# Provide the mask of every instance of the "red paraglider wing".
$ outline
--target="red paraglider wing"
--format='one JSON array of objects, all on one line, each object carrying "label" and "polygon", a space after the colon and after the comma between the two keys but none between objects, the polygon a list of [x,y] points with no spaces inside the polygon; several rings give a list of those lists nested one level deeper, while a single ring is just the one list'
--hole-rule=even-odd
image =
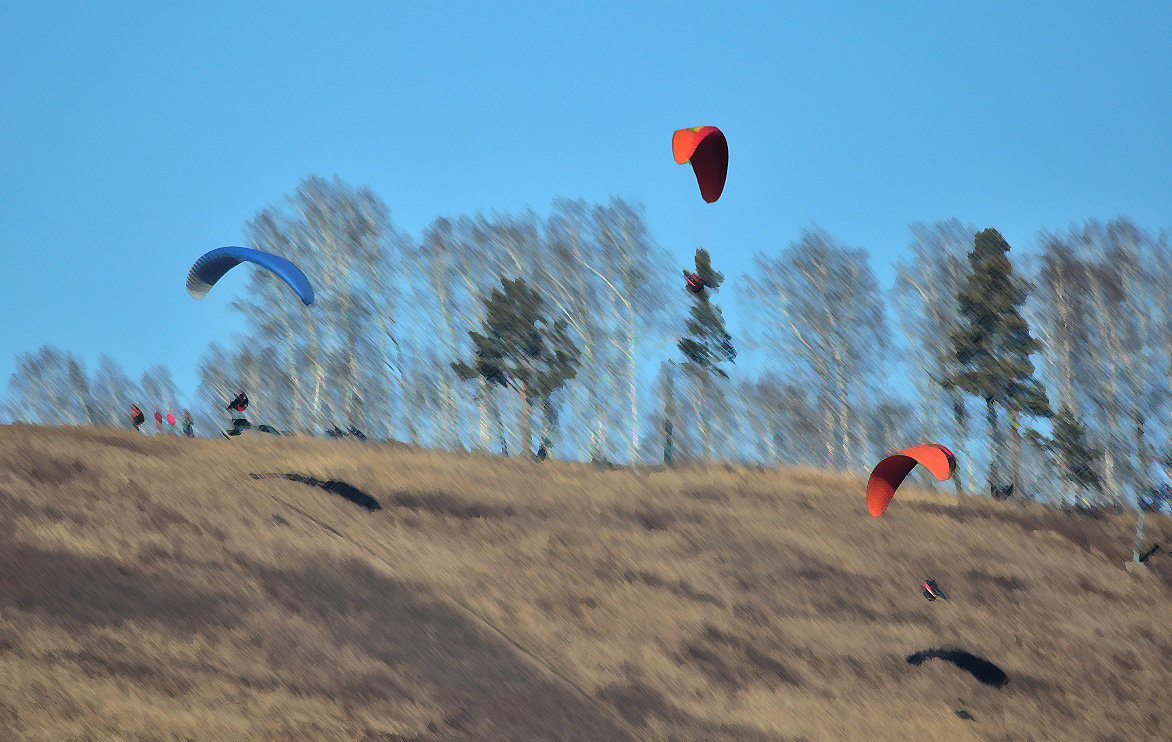
[{"label": "red paraglider wing", "polygon": [[701,126],[677,130],[673,134],[672,146],[674,159],[677,164],[691,162],[703,199],[708,203],[712,203],[719,199],[722,193],[727,175],[728,159],[728,147],[725,135],[715,126]]},{"label": "red paraglider wing", "polygon": [[939,444],[923,444],[902,450],[882,460],[872,471],[867,484],[867,501],[869,513],[875,517],[881,516],[890,503],[898,487],[917,464],[925,467],[939,480],[944,481],[952,476],[956,464],[955,457],[949,449]]}]

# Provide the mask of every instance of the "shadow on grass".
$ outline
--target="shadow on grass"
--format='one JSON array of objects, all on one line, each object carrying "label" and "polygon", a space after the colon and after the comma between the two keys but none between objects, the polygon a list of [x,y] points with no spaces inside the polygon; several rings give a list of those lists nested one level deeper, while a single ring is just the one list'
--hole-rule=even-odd
[{"label": "shadow on grass", "polygon": [[[78,644],[48,652],[33,648],[40,660],[85,678],[114,678],[170,698],[225,684],[246,698],[279,692],[376,710],[389,704],[427,706],[436,710],[425,737],[597,740],[623,742],[634,737],[603,698],[587,696],[540,668],[514,644],[424,588],[381,573],[360,560],[313,555],[301,564],[272,565],[241,560],[235,582],[249,581],[258,586],[225,593],[197,586],[194,581],[210,578],[209,565],[179,558],[171,568],[194,572],[190,579],[162,569],[15,543],[0,534],[0,615],[24,612],[29,620],[64,627],[78,638]],[[134,624],[181,637],[199,635],[211,644],[241,642],[239,662],[217,655],[204,660],[187,657],[188,639],[147,650],[105,635],[103,629]],[[0,652],[20,648],[19,637],[0,634]],[[0,704],[0,737],[8,739],[3,721],[4,706]],[[284,736],[279,728],[261,736]]]},{"label": "shadow on grass", "polygon": [[983,684],[998,688],[1005,686],[1008,682],[1008,676],[1001,668],[989,661],[964,650],[954,649],[929,649],[916,652],[908,656],[906,661],[913,665],[920,665],[928,658],[936,658],[944,660],[953,664],[959,668],[968,672],[976,679]]},{"label": "shadow on grass", "polygon": [[8,541],[0,536],[0,603],[0,611],[15,609],[33,614],[78,633],[96,627],[119,626],[127,622],[148,622],[171,632],[188,635],[238,624],[240,612],[234,600],[201,588],[176,575],[149,573],[114,559],[83,555]]},{"label": "shadow on grass", "polygon": [[286,474],[249,474],[253,479],[280,478],[316,487],[336,495],[370,512],[381,510],[381,506],[376,499],[350,484],[340,480],[319,480],[309,476],[290,473]]},{"label": "shadow on grass", "polygon": [[[333,697],[364,704],[403,702],[404,697],[442,709],[429,731],[446,737],[511,739],[628,740],[632,735],[598,708],[598,700],[580,695],[565,683],[541,671],[512,644],[424,588],[393,578],[356,559],[343,560],[320,556],[300,565],[279,569],[261,565],[253,572],[270,604],[320,628],[327,640],[321,647],[306,646],[279,632],[266,633],[261,640],[278,676],[312,678],[316,682],[332,678]],[[362,658],[363,676],[342,675],[334,659],[339,652]]]}]

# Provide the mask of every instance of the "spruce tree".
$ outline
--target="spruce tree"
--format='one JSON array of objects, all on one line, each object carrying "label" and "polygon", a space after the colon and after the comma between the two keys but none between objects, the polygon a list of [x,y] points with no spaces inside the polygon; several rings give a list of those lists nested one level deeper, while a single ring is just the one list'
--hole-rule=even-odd
[{"label": "spruce tree", "polygon": [[1029,357],[1041,347],[1033,337],[1020,309],[1033,286],[1015,274],[1008,256],[1010,246],[996,229],[988,228],[977,234],[969,257],[972,273],[957,297],[962,322],[951,338],[959,370],[941,382],[946,389],[957,389],[985,400],[990,443],[989,488],[997,487],[998,464],[1004,455],[1003,437],[998,424],[998,406],[1008,411],[1013,430],[1014,488],[1019,489],[1017,484],[1020,441],[1019,416],[1046,417],[1051,414],[1045,392],[1034,376],[1035,368]]},{"label": "spruce tree", "polygon": [[[502,289],[495,289],[485,300],[485,319],[480,331],[469,331],[476,357],[470,362],[452,362],[452,367],[461,380],[485,379],[489,384],[513,389],[521,397],[521,445],[526,456],[531,454],[531,426],[534,406],[540,403],[548,422],[553,419],[553,394],[576,375],[580,352],[569,336],[565,318],[550,322],[544,314],[542,297],[522,279],[502,279]],[[549,441],[543,440],[543,448],[548,453]]]},{"label": "spruce tree", "polygon": [[668,359],[661,367],[663,407],[663,432],[664,436],[663,451],[663,464],[667,467],[674,466],[675,443],[674,438],[674,424],[677,414],[676,406],[675,373],[676,362]]},{"label": "spruce tree", "polygon": [[691,294],[694,298],[689,319],[686,324],[687,334],[679,341],[677,346],[685,358],[685,366],[689,373],[698,384],[703,402],[700,417],[697,421],[700,426],[706,457],[711,453],[707,422],[703,412],[711,396],[711,380],[713,376],[728,378],[727,373],[720,364],[735,362],[736,352],[726,328],[721,309],[710,301],[709,292],[719,289],[724,275],[713,270],[708,252],[701,247],[695,253],[695,271],[705,284],[698,293]]},{"label": "spruce tree", "polygon": [[1048,451],[1058,458],[1063,474],[1072,484],[1084,488],[1092,488],[1102,491],[1103,481],[1099,471],[1099,463],[1103,452],[1101,448],[1088,440],[1087,429],[1065,405],[1053,416],[1053,431],[1045,446]]}]

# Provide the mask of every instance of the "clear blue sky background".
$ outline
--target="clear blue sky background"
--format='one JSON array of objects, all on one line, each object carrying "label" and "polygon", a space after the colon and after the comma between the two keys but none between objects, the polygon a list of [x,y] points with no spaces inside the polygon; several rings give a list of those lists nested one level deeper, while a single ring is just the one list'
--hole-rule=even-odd
[{"label": "clear blue sky background", "polygon": [[[415,235],[435,216],[546,207],[558,195],[603,201],[611,194],[643,202],[655,237],[684,265],[700,238],[732,278],[749,269],[752,252],[782,249],[813,223],[850,245],[869,249],[883,285],[890,285],[893,263],[907,249],[909,223],[956,217],[980,227],[995,226],[1017,247],[1030,248],[1038,230],[1124,214],[1153,231],[1172,223],[1172,2],[635,2],[327,2],[0,2],[0,385],[12,374],[14,355],[50,343],[78,353],[93,367],[100,352],[109,353],[135,378],[152,362],[168,365],[185,395],[195,391],[197,361],[209,342],[243,327],[226,306],[248,276],[230,276],[202,303],[190,299],[183,284],[193,258],[213,247],[241,243],[243,222],[314,173],[370,187],[387,202],[399,227]],[[670,135],[674,128],[718,124],[730,139],[731,157],[726,193],[714,206],[699,201],[692,173],[670,159]]]}]

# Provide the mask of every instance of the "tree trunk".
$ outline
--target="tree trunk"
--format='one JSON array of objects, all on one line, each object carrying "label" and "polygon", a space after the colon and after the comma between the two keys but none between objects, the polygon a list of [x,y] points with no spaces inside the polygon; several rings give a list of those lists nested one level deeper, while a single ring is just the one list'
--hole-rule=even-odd
[{"label": "tree trunk", "polygon": [[464,450],[461,435],[458,413],[452,381],[447,374],[447,369],[436,371],[439,378],[441,405],[444,410],[447,427],[446,435],[450,450]]},{"label": "tree trunk", "polygon": [[831,469],[835,468],[835,435],[834,426],[835,414],[829,393],[824,393],[819,401],[823,411],[823,417],[824,429],[823,436],[827,455],[826,464],[826,468]]},{"label": "tree trunk", "polygon": [[665,466],[672,467],[674,454],[673,447],[673,426],[676,413],[674,366],[668,365],[664,388],[664,417],[663,421],[664,437],[663,462]]},{"label": "tree trunk", "polygon": [[1145,419],[1137,404],[1134,414],[1136,447],[1139,470],[1137,477],[1137,488],[1139,493],[1145,492],[1151,487],[1150,472],[1151,459],[1149,455],[1144,434]]},{"label": "tree trunk", "polygon": [[631,316],[628,326],[628,333],[627,344],[629,385],[628,383],[629,409],[631,417],[628,448],[628,464],[633,465],[637,463],[639,444],[639,427],[637,369],[635,347],[636,340],[633,315]]},{"label": "tree trunk", "polygon": [[542,424],[540,448],[541,458],[553,458],[553,445],[552,440],[556,421],[556,417],[554,403],[551,396],[547,396],[542,402]]},{"label": "tree trunk", "polygon": [[[418,429],[414,419],[420,410],[405,409],[405,422],[408,441],[411,445],[419,445]],[[402,400],[409,400],[411,396],[406,376],[399,373],[400,396]],[[388,422],[388,427],[392,434],[395,429],[393,419]]]},{"label": "tree trunk", "polygon": [[[416,445],[420,444],[420,430],[415,423],[415,416],[411,410],[407,410],[406,420],[402,421],[407,424],[407,442],[412,445]],[[392,422],[390,428],[390,433],[394,435],[394,428]]]},{"label": "tree trunk", "polygon": [[590,392],[593,396],[591,405],[594,412],[593,424],[591,428],[590,447],[589,455],[592,462],[603,458],[605,418],[605,399],[601,391],[602,385],[602,372],[596,367],[598,374]]},{"label": "tree trunk", "polygon": [[850,449],[850,410],[847,385],[844,382],[839,389],[839,409],[841,444],[841,466],[842,470],[849,469],[851,460]]},{"label": "tree trunk", "polygon": [[1121,490],[1116,473],[1116,446],[1123,443],[1118,417],[1120,399],[1119,390],[1119,360],[1123,353],[1102,289],[1097,286],[1093,292],[1100,327],[1106,330],[1104,347],[1100,349],[1107,359],[1107,390],[1109,398],[1104,409],[1106,420],[1105,430],[1107,439],[1104,449],[1104,464],[1105,486],[1109,502],[1116,503],[1121,501]]},{"label": "tree trunk", "polygon": [[1116,461],[1113,442],[1115,438],[1113,432],[1114,426],[1108,422],[1108,436],[1103,451],[1105,489],[1107,493],[1108,502],[1114,504],[1119,501],[1118,491],[1119,491],[1116,473]]},{"label": "tree trunk", "polygon": [[[446,369],[438,373],[441,385],[441,399],[446,421],[445,432],[447,439],[444,443],[449,445],[453,440],[459,445],[459,425],[458,414],[452,382]],[[459,357],[455,326],[451,317],[451,311],[449,306],[447,284],[442,275],[438,275],[432,280],[435,287],[442,320],[447,331],[445,335],[450,357]]]},{"label": "tree trunk", "polygon": [[[594,374],[593,384],[583,379],[583,387],[586,391],[587,397],[584,406],[591,411],[595,417],[587,420],[587,426],[590,433],[588,445],[590,461],[600,458],[602,443],[603,417],[603,406],[600,374],[597,374],[598,365],[596,357],[597,351],[597,345],[588,338],[583,341],[582,366],[583,376]],[[580,291],[585,292],[585,287],[584,283],[579,286]]]},{"label": "tree trunk", "polygon": [[[964,397],[954,390],[949,390],[951,400],[955,425],[959,442],[954,442],[954,446],[961,449],[967,444],[968,432],[967,416]],[[962,494],[963,486],[967,483],[970,488],[975,480],[975,473],[971,457],[965,456],[965,480],[963,484],[960,477],[956,476],[960,472],[954,472],[953,480],[957,496]]]},{"label": "tree trunk", "polygon": [[[706,374],[701,372],[697,374],[701,392],[697,400],[697,421],[700,427],[702,439],[703,457],[705,464],[712,460],[712,448],[710,422],[706,409],[710,403],[709,386],[709,380]],[[699,404],[700,400],[704,402],[703,409]]]},{"label": "tree trunk", "polygon": [[997,414],[995,402],[992,397],[986,397],[987,421],[989,432],[989,471],[988,480],[990,493],[997,485],[997,464],[1003,448],[1001,432],[997,423]]},{"label": "tree trunk", "polygon": [[509,456],[509,452],[505,426],[499,405],[494,403],[493,406],[493,411],[497,425],[498,437],[500,447],[501,455],[505,456]]},{"label": "tree trunk", "polygon": [[[356,338],[351,335],[351,345],[346,349],[347,365],[347,375],[350,380],[346,402],[346,414],[348,426],[356,426],[361,425],[366,428],[365,416],[360,410],[359,401],[362,397],[360,378],[357,362],[357,356],[354,350]],[[365,405],[361,405],[361,409],[365,410]]]},{"label": "tree trunk", "polygon": [[[1061,403],[1072,415],[1076,415],[1073,376],[1074,341],[1071,335],[1071,330],[1074,326],[1074,320],[1070,316],[1071,304],[1067,296],[1064,283],[1060,278],[1054,287],[1056,304],[1059,313],[1057,330],[1059,355],[1061,359],[1060,370],[1061,385],[1060,389]],[[1075,477],[1068,460],[1062,455],[1059,464],[1062,475],[1062,489],[1064,502],[1073,502],[1075,498]]]},{"label": "tree trunk", "polygon": [[663,462],[666,467],[673,467],[673,425],[670,419],[665,416],[663,424],[664,433]]},{"label": "tree trunk", "polygon": [[[1165,346],[1164,350],[1170,355],[1170,361],[1167,370],[1167,379],[1169,387],[1169,391],[1172,392],[1172,337],[1169,337],[1165,342]],[[1172,317],[1169,320],[1169,325],[1172,325]]]},{"label": "tree trunk", "polygon": [[478,404],[478,425],[481,451],[491,452],[490,414],[490,396],[491,392],[488,382],[482,377],[479,381],[480,387],[480,392],[477,396],[476,400]]},{"label": "tree trunk", "polygon": [[520,407],[519,411],[520,419],[520,448],[521,456],[528,458],[533,455],[531,443],[532,429],[532,404],[530,400],[523,390],[518,390],[518,394],[520,399]]},{"label": "tree trunk", "polygon": [[291,419],[289,423],[291,429],[303,429],[303,423],[305,415],[305,397],[301,375],[297,368],[297,348],[291,324],[286,324],[287,335],[286,339],[287,353],[286,372],[289,376],[291,386],[292,402]]},{"label": "tree trunk", "polygon": [[1020,477],[1021,449],[1020,413],[1016,410],[1011,410],[1009,414],[1009,418],[1011,429],[1011,458],[1012,478],[1011,482],[1015,495],[1021,497],[1024,493],[1021,486]]},{"label": "tree trunk", "polygon": [[[378,326],[381,336],[379,348],[382,355],[383,369],[382,382],[386,390],[387,400],[386,418],[387,437],[393,439],[395,435],[394,421],[396,410],[405,407],[406,400],[402,395],[402,385],[395,383],[395,375],[402,376],[401,372],[396,373],[396,366],[401,364],[402,358],[397,358],[398,364],[392,362],[392,356],[391,345],[396,345],[392,329],[394,325],[393,319],[387,317],[391,311],[388,300],[387,315],[379,314]],[[371,424],[368,415],[364,414],[364,422],[367,425]],[[399,391],[399,399],[395,400],[396,387]],[[411,410],[407,410],[407,416],[411,416]]]},{"label": "tree trunk", "polygon": [[836,347],[833,352],[833,356],[835,367],[836,396],[840,443],[840,447],[838,464],[840,469],[845,471],[849,466],[849,396],[848,382],[845,376],[844,363],[841,353],[841,348]]},{"label": "tree trunk", "polygon": [[1060,279],[1054,287],[1055,295],[1055,301],[1059,313],[1057,330],[1059,354],[1061,361],[1060,375],[1061,385],[1061,402],[1074,412],[1073,354],[1073,340],[1070,329],[1074,327],[1074,320],[1070,316],[1071,305],[1067,297],[1064,284]]},{"label": "tree trunk", "polygon": [[314,391],[308,424],[311,430],[320,432],[322,420],[321,396],[324,386],[325,376],[320,357],[320,348],[317,335],[317,329],[314,320],[307,320],[310,337],[310,346],[308,355],[313,369]]}]

